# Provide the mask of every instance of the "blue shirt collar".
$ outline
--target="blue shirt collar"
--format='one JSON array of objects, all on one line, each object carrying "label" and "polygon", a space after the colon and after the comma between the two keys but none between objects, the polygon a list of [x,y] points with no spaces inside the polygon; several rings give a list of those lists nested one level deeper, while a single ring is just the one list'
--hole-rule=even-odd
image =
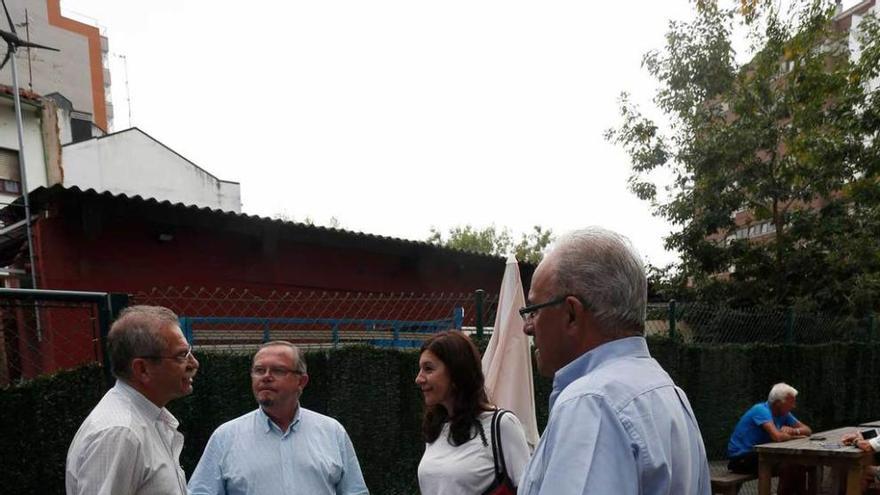
[{"label": "blue shirt collar", "polygon": [[298,430],[300,421],[302,414],[302,407],[298,405],[297,407],[297,411],[291,423],[288,427],[287,431],[281,431],[280,427],[274,423],[272,419],[268,416],[262,408],[262,406],[258,408],[257,416],[261,422],[265,422],[265,427],[263,431],[268,434],[274,430],[283,437],[285,437],[289,434]]},{"label": "blue shirt collar", "polygon": [[603,344],[583,354],[556,372],[553,381],[553,389],[550,395],[549,405],[551,410],[559,394],[571,383],[603,365],[604,363],[617,358],[629,356],[636,357],[650,357],[645,337],[635,336],[614,340]]}]

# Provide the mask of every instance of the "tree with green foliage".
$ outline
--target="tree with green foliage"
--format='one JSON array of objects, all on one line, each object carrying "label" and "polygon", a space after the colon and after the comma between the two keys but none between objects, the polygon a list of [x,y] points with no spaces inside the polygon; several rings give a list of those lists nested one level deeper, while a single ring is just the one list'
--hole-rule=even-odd
[{"label": "tree with green foliage", "polygon": [[[631,158],[630,189],[640,198],[651,202],[655,212],[675,225],[666,240],[666,248],[681,253],[681,263],[666,272],[680,293],[684,282],[701,299],[740,305],[798,305],[806,309],[855,314],[876,310],[880,301],[880,146],[880,95],[876,85],[880,76],[880,31],[876,17],[864,16],[857,32],[859,54],[850,53],[846,32],[834,21],[835,5],[825,0],[797,2],[783,14],[775,1],[743,1],[740,9],[726,9],[709,0],[696,1],[697,15],[692,22],[671,22],[665,49],[647,53],[642,64],[660,84],[653,101],[668,121],[664,126],[645,116],[625,92],[621,97],[621,122],[605,136],[623,147]],[[737,234],[736,213],[748,212],[752,223],[768,223],[768,234],[758,242]],[[738,65],[732,42],[735,28],[746,30],[751,61]],[[655,172],[662,169],[672,179],[664,194],[659,194]]]},{"label": "tree with green foliage", "polygon": [[469,225],[452,227],[445,238],[441,232],[432,227],[427,242],[446,247],[472,252],[500,256],[515,255],[518,261],[537,265],[542,260],[544,249],[554,240],[550,229],[545,230],[539,226],[534,226],[532,231],[527,234],[523,233],[518,241],[514,241],[514,236],[508,228],[496,229],[495,225],[483,228],[476,228]]}]

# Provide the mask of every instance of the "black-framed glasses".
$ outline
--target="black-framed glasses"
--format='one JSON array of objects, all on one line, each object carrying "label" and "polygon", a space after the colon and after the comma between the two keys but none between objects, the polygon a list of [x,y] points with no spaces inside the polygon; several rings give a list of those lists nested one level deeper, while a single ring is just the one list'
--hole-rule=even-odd
[{"label": "black-framed glasses", "polygon": [[194,357],[192,350],[193,350],[192,345],[188,345],[186,350],[182,351],[175,355],[171,356],[164,356],[160,355],[154,356],[138,356],[145,359],[156,359],[154,360],[169,359],[176,360],[177,362],[182,363],[186,362]]},{"label": "black-framed glasses", "polygon": [[569,297],[577,297],[570,294],[566,295],[563,295],[542,303],[533,304],[520,308],[518,311],[524,322],[528,323],[534,318],[538,310],[543,308],[557,305],[562,303]]},{"label": "black-framed glasses", "polygon": [[256,378],[260,378],[268,374],[277,380],[285,377],[289,374],[304,375],[302,371],[281,367],[253,366],[250,371],[252,377]]}]

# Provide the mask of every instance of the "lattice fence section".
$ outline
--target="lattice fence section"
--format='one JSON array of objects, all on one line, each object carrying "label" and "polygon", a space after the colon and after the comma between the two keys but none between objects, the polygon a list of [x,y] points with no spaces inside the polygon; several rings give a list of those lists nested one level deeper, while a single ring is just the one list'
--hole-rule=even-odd
[{"label": "lattice fence section", "polygon": [[[477,323],[476,311],[478,306],[474,293],[426,293],[290,292],[261,292],[249,289],[172,287],[136,293],[131,303],[168,306],[181,317],[182,328],[196,348],[251,350],[262,342],[279,339],[288,340],[306,347],[334,347],[345,344],[360,343],[392,347],[417,347],[431,333],[450,328],[473,329]],[[497,303],[497,295],[485,295],[480,305],[484,324],[491,325]]]}]

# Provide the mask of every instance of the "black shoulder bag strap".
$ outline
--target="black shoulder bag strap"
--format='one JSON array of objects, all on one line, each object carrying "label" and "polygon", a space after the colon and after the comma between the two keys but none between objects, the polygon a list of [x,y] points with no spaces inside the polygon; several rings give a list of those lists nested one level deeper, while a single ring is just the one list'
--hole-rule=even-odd
[{"label": "black shoulder bag strap", "polygon": [[503,415],[511,412],[503,409],[496,409],[493,415],[491,425],[491,437],[492,443],[495,478],[489,488],[482,495],[514,495],[516,491],[513,482],[511,481],[506,469],[501,439],[500,428],[500,422]]},{"label": "black shoulder bag strap", "polygon": [[495,471],[496,479],[500,479],[503,477],[509,477],[507,472],[502,445],[500,429],[500,424],[502,417],[511,411],[499,409],[494,412],[492,421],[491,430],[493,450],[493,458],[495,466]]}]

